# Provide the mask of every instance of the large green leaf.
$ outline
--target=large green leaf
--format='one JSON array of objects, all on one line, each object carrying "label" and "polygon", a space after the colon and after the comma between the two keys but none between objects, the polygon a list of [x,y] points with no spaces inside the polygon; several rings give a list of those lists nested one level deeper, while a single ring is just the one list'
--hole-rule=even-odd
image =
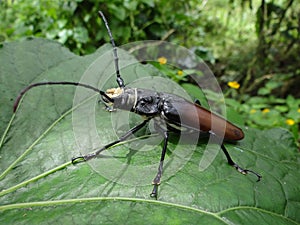
[{"label": "large green leaf", "polygon": [[[39,39],[34,39],[16,43],[4,44],[0,50],[0,68],[1,112],[0,131],[3,135],[0,143],[1,165],[0,198],[1,224],[43,224],[47,223],[64,224],[195,224],[300,224],[299,153],[290,133],[279,128],[265,131],[244,128],[246,138],[236,144],[226,144],[231,155],[240,165],[261,173],[264,178],[258,183],[253,175],[242,176],[226,163],[224,155],[220,151],[205,171],[199,171],[199,163],[204,152],[216,146],[200,144],[193,150],[189,144],[176,145],[176,139],[170,143],[166,161],[165,170],[160,187],[158,200],[151,199],[149,195],[152,188],[151,182],[156,172],[150,165],[158,166],[161,146],[156,141],[152,146],[147,140],[152,137],[155,142],[155,137],[149,136],[142,139],[137,137],[133,141],[116,146],[107,151],[117,157],[111,157],[107,152],[106,157],[95,159],[90,162],[72,165],[69,160],[74,156],[90,151],[117,138],[115,131],[122,133],[127,130],[121,126],[113,130],[112,121],[123,120],[123,114],[108,113],[101,103],[97,105],[97,95],[73,104],[75,87],[41,87],[33,89],[24,97],[16,113],[12,112],[13,101],[21,89],[31,83],[39,81],[78,81],[94,60],[100,57],[103,67],[99,72],[101,77],[93,84],[100,87],[105,86],[103,71],[113,70],[113,61],[108,57],[101,58],[111,47],[105,45],[92,55],[81,57],[75,55],[55,42]],[[151,67],[134,64],[122,73],[126,81],[141,75],[154,75]],[[78,115],[73,114],[90,100],[96,110],[95,116],[83,113]],[[91,121],[96,122],[97,131],[100,138],[99,143],[94,143],[88,126],[84,126]],[[139,118],[130,116],[128,121],[132,125],[138,122]],[[135,151],[146,146],[153,151]],[[78,133],[82,132],[84,138],[78,139]]]}]

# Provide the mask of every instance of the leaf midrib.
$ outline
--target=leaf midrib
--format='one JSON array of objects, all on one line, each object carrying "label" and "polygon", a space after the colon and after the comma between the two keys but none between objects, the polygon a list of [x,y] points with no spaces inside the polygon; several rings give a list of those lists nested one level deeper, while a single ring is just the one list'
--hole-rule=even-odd
[{"label": "leaf midrib", "polygon": [[203,210],[192,207],[179,204],[161,201],[157,200],[137,198],[123,197],[89,197],[91,198],[86,198],[66,199],[62,200],[42,201],[31,202],[23,203],[19,203],[11,204],[0,206],[0,211],[3,211],[15,209],[26,208],[39,207],[56,206],[68,204],[82,203],[101,202],[105,201],[116,202],[116,201],[123,202],[127,202],[146,203],[159,205],[173,207],[194,212],[208,215],[213,217],[225,224],[230,224],[221,216],[228,212],[238,210],[255,210],[274,216],[282,218],[292,223],[297,224],[297,222],[288,218],[283,215],[270,211],[265,210],[257,207],[247,206],[240,206],[228,208],[224,210],[217,212],[210,212],[206,210]]}]

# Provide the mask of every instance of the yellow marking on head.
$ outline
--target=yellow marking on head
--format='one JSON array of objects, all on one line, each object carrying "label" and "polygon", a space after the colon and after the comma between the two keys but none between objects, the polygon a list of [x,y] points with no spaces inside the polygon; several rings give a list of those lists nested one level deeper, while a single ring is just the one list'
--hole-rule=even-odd
[{"label": "yellow marking on head", "polygon": [[114,98],[122,94],[124,90],[123,89],[118,87],[119,88],[114,88],[108,89],[107,88],[106,93],[110,98]]}]

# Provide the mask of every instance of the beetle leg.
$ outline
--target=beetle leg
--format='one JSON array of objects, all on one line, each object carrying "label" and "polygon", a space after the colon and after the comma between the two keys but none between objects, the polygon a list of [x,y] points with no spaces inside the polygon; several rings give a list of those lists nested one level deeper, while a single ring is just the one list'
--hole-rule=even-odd
[{"label": "beetle leg", "polygon": [[257,176],[258,179],[257,182],[261,180],[262,176],[259,174],[251,170],[245,169],[242,168],[233,161],[225,147],[224,144],[221,144],[221,147],[227,159],[229,165],[233,166],[237,171],[245,175],[249,173],[251,173]]},{"label": "beetle leg", "polygon": [[86,155],[73,158],[72,159],[72,163],[74,164],[78,162],[90,160],[90,159],[95,158],[103,151],[116,144],[125,140],[133,134],[142,128],[148,123],[150,119],[146,119],[140,124],[132,128],[126,133],[117,140],[106,145],[100,149],[92,153]]},{"label": "beetle leg", "polygon": [[201,106],[201,103],[199,99],[197,99],[193,102],[196,104],[200,106]]},{"label": "beetle leg", "polygon": [[164,131],[163,136],[164,134],[164,147],[163,145],[161,156],[160,163],[159,165],[157,174],[152,183],[154,186],[152,191],[150,195],[150,196],[155,198],[157,199],[158,186],[160,185],[160,182],[163,171],[163,164],[167,148],[168,141],[168,137],[169,135],[167,131]]}]

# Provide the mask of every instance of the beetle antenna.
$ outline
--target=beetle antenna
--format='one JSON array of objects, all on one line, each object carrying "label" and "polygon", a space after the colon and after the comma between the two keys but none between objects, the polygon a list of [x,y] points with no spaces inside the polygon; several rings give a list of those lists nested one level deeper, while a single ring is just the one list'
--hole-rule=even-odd
[{"label": "beetle antenna", "polygon": [[119,59],[117,53],[117,48],[114,41],[112,34],[107,21],[102,11],[100,11],[98,12],[100,16],[104,22],[105,25],[108,32],[113,49],[113,53],[114,57],[115,67],[117,78],[116,80],[120,88],[125,88],[124,81],[121,77],[119,69],[119,62],[118,64]]},{"label": "beetle antenna", "polygon": [[29,90],[34,87],[45,85],[69,85],[80,86],[85,88],[90,89],[98,93],[106,98],[107,98],[108,101],[113,102],[115,101],[111,98],[104,92],[99,89],[94,87],[87,84],[80,83],[76,82],[40,82],[38,83],[34,83],[28,86],[22,90],[16,99],[13,108],[13,112],[16,112],[17,109],[20,101],[25,93]]}]

